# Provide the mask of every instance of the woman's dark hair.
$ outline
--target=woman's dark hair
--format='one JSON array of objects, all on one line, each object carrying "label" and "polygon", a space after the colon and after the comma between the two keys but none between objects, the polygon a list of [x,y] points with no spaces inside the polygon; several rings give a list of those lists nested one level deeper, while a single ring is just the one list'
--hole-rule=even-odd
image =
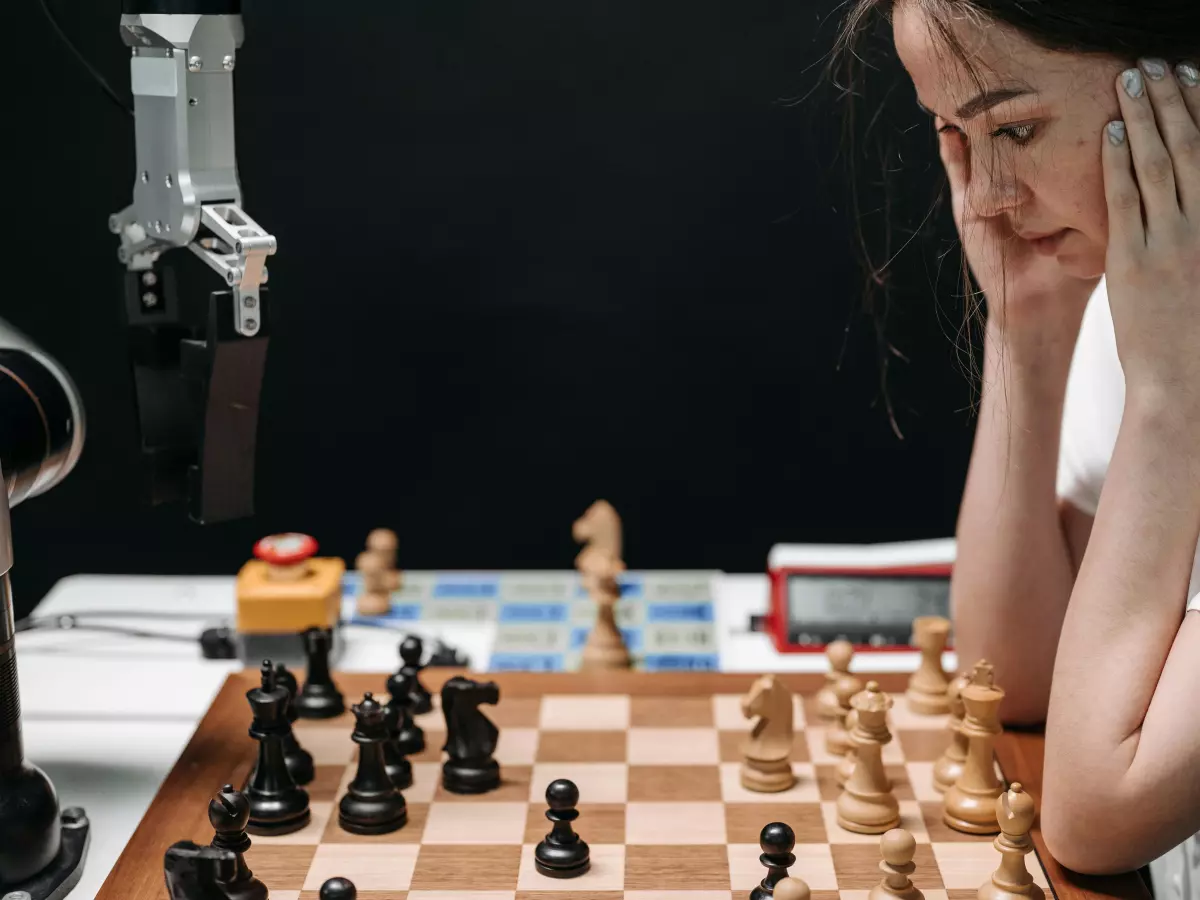
[{"label": "woman's dark hair", "polygon": [[[890,22],[894,8],[901,3],[917,6],[928,23],[933,39],[961,65],[978,87],[983,88],[982,74],[955,34],[953,23],[967,18],[1010,26],[1034,44],[1050,51],[1111,57],[1133,64],[1140,57],[1153,56],[1173,61],[1196,60],[1200,53],[1200,0],[846,0],[847,11],[830,58],[829,74],[852,105],[844,119],[849,145],[854,143],[857,118],[853,103],[863,95],[863,80],[869,64],[862,45],[872,35],[878,36],[877,26]],[[876,314],[877,330],[882,345],[880,312],[887,314],[887,262],[879,266],[860,232],[859,247],[868,272],[866,305]],[[982,320],[982,300],[973,289],[965,255],[961,263],[966,329],[979,326]],[[886,395],[886,358],[882,375]],[[935,209],[945,197],[945,190],[935,203]],[[883,290],[882,304],[876,293]],[[968,341],[967,356],[973,360]]]}]

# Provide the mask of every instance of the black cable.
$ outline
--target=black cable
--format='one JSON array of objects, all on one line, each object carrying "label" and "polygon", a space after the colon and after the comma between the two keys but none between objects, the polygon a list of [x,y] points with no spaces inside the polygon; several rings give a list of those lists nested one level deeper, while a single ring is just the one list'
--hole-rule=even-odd
[{"label": "black cable", "polygon": [[39,0],[40,5],[53,29],[71,51],[78,61],[82,65],[101,87],[113,102],[129,115],[133,117],[134,113],[132,106],[122,100],[103,77],[84,56],[75,44],[64,31],[50,8],[47,0]]}]

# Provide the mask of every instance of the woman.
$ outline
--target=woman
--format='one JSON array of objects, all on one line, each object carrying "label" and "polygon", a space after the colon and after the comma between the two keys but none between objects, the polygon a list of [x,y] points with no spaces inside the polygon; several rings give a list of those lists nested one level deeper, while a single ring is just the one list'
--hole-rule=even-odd
[{"label": "woman", "polygon": [[957,647],[965,663],[984,656],[994,663],[1009,723],[1046,722],[1046,749],[1041,824],[1049,849],[1067,868],[1097,874],[1137,869],[1200,830],[1200,288],[1200,2],[1189,0],[856,0],[844,36],[847,45],[877,13],[890,18],[896,50],[935,125],[966,256],[988,307],[980,416],[958,527],[959,553],[952,589]]}]

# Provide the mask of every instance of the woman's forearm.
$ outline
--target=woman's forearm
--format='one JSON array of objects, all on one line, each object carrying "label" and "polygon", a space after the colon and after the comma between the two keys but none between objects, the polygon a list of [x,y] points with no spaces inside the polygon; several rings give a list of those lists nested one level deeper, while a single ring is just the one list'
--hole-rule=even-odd
[{"label": "woman's forearm", "polygon": [[962,668],[983,657],[994,663],[996,682],[1007,691],[1001,714],[1007,722],[1041,722],[1045,717],[1059,631],[1073,584],[1073,569],[1058,510],[1056,480],[1066,376],[1073,347],[1064,345],[1018,346],[989,334],[985,352],[983,392],[975,442],[957,528],[958,545],[952,588],[956,648]]},{"label": "woman's forearm", "polygon": [[[1068,855],[1094,847],[1095,858],[1083,857],[1077,867],[1094,870],[1135,866],[1168,849],[1200,826],[1200,622],[1182,622],[1189,578],[1200,532],[1200,403],[1194,410],[1130,394],[1089,544],[1065,620],[1056,664],[1047,731],[1045,817],[1048,832]],[[1122,821],[1116,845],[1089,838],[1098,814]]]}]

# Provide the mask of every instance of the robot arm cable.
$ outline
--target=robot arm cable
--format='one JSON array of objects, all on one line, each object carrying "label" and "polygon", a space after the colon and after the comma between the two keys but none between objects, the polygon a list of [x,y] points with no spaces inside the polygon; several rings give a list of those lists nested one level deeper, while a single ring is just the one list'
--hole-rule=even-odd
[{"label": "robot arm cable", "polygon": [[48,0],[39,0],[40,5],[53,30],[81,64],[115,104],[130,116],[134,116],[134,110],[131,104],[120,98],[104,77],[99,72],[87,59],[65,32],[49,5]]}]

